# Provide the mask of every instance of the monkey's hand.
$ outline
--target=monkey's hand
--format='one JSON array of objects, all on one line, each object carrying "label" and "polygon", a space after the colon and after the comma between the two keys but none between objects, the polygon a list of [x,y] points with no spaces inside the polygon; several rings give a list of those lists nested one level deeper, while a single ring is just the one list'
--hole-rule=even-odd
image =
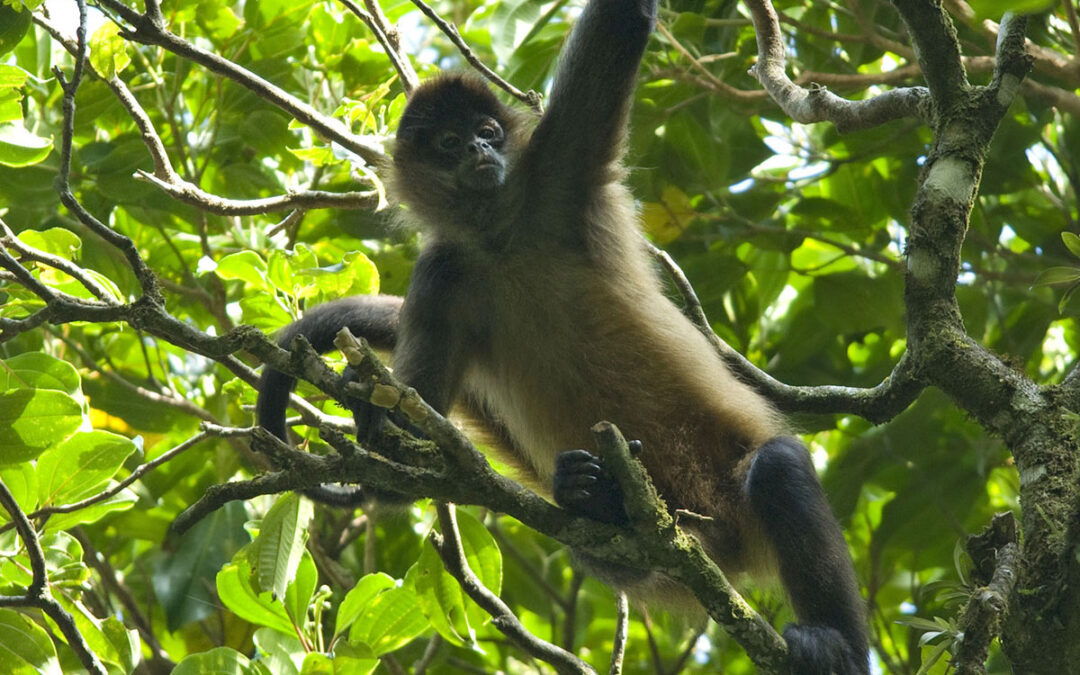
[{"label": "monkey's hand", "polygon": [[627,520],[621,491],[617,483],[604,467],[600,458],[583,449],[564,451],[557,456],[553,485],[553,496],[559,506],[578,515],[613,524],[625,524]]}]

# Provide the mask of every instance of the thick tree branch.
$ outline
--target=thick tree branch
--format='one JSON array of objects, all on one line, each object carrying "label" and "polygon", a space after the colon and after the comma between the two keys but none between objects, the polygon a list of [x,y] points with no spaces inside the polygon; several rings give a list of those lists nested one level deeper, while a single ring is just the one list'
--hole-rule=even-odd
[{"label": "thick tree branch", "polygon": [[832,121],[840,133],[873,127],[903,117],[927,118],[927,91],[921,88],[896,89],[863,101],[849,101],[832,94],[822,87],[802,88],[792,82],[785,72],[786,55],[780,32],[779,20],[769,0],[747,0],[756,33],[758,48],[758,61],[751,69],[751,74],[758,79],[774,101],[795,121],[805,123]]},{"label": "thick tree branch", "polygon": [[908,30],[917,60],[929,87],[933,99],[939,110],[946,111],[961,101],[968,88],[967,78],[961,58],[959,45],[954,26],[938,2],[923,0],[893,0],[893,4],[899,12]]},{"label": "thick tree branch", "polygon": [[1012,513],[998,514],[982,534],[968,538],[966,548],[974,563],[972,574],[973,588],[967,604],[960,614],[960,625],[963,631],[963,637],[952,664],[962,675],[977,675],[986,672],[985,665],[991,641],[997,636],[1011,595],[1019,576],[1020,552],[1017,543],[1017,526]]},{"label": "thick tree branch", "polygon": [[[347,382],[324,366],[308,362],[303,372],[299,360],[265,340],[250,339],[246,346],[273,367],[306,379],[340,401],[354,397],[398,410],[436,444],[437,454],[406,449],[407,461],[376,454],[360,447],[335,430],[320,426],[320,435],[338,452],[322,457],[294,450],[260,428],[252,433],[259,447],[271,455],[282,470],[245,481],[216,486],[178,517],[173,526],[181,532],[228,501],[335,482],[464,504],[474,504],[514,516],[526,525],[574,548],[587,548],[591,556],[641,569],[660,569],[688,587],[711,615],[741,643],[759,666],[774,669],[782,667],[787,648],[778,634],[733,591],[721,572],[693,538],[681,532],[659,504],[641,465],[630,458],[624,440],[610,424],[599,429],[598,441],[631,506],[630,519],[640,527],[631,531],[573,516],[495,471],[456,426],[441,416],[411,390],[395,380],[370,349],[343,331],[338,344],[355,370],[356,378]],[[608,459],[613,447],[626,456]]]}]

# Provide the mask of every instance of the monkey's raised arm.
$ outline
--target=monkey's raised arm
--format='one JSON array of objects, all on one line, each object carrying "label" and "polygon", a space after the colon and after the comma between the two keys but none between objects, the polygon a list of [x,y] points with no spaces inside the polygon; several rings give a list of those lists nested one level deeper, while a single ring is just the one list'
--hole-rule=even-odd
[{"label": "monkey's raised arm", "polygon": [[573,29],[557,70],[548,108],[530,142],[526,159],[528,171],[541,173],[545,179],[540,183],[547,189],[553,187],[564,194],[547,194],[546,198],[587,195],[587,189],[611,180],[606,170],[609,164],[619,159],[623,150],[626,123],[639,64],[655,22],[657,9],[656,0],[591,0]]}]

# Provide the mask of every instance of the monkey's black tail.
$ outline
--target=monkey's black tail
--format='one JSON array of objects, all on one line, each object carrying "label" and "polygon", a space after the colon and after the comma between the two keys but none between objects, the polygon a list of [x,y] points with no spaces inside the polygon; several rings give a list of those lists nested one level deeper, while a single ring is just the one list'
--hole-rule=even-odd
[{"label": "monkey's black tail", "polygon": [[[347,326],[354,335],[366,339],[371,346],[377,349],[392,349],[395,345],[401,307],[403,299],[396,296],[352,296],[320,305],[309,311],[299,320],[284,328],[277,337],[278,345],[287,348],[296,336],[303,335],[320,355],[334,348],[333,341],[339,331]],[[290,394],[297,382],[292,376],[267,367],[261,375],[256,406],[256,422],[283,441],[288,442],[286,415]],[[314,500],[331,506],[354,507],[364,504],[365,498],[361,489],[329,485],[325,485],[303,491],[305,495]]]},{"label": "monkey's black tail", "polygon": [[783,633],[791,658],[794,675],[864,675],[869,672],[866,616],[852,562],[840,527],[832,513],[807,451],[797,439],[778,436],[768,441],[758,450],[747,476],[746,487],[751,504],[761,521],[776,552],[782,580],[801,623],[789,625]]},{"label": "monkey's black tail", "polygon": [[[320,355],[334,348],[333,341],[339,331],[346,326],[354,335],[366,339],[371,346],[377,349],[393,349],[395,342],[401,307],[403,299],[396,296],[381,295],[377,296],[352,296],[320,305],[309,311],[299,320],[282,329],[277,338],[278,345],[288,349],[295,336],[302,335]],[[290,394],[296,383],[292,376],[267,367],[260,378],[256,408],[256,422],[282,440],[288,442],[286,430],[286,413]]]}]

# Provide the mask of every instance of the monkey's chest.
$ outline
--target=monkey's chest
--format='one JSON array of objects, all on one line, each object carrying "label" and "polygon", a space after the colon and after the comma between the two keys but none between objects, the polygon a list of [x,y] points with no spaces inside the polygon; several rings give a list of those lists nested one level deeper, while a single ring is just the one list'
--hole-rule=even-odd
[{"label": "monkey's chest", "polygon": [[586,279],[574,279],[572,274],[546,277],[554,281],[541,287],[522,284],[495,289],[488,346],[468,369],[468,388],[509,433],[518,451],[544,484],[551,478],[557,453],[570,448],[594,448],[590,427],[604,419],[642,435],[642,419],[659,419],[664,413],[650,408],[667,405],[664,399],[651,399],[641,394],[651,376],[643,338]]}]

